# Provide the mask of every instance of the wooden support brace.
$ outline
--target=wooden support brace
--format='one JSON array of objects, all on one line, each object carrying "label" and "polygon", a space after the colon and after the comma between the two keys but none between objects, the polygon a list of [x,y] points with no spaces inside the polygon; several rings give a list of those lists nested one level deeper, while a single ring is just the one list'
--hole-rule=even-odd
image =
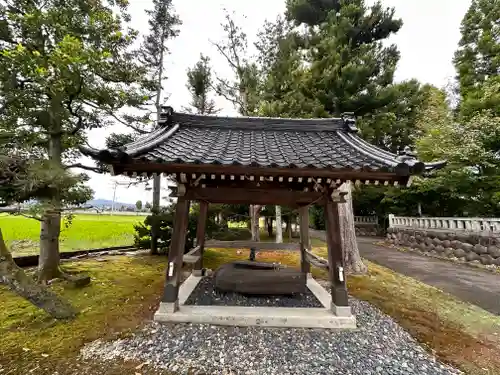
[{"label": "wooden support brace", "polygon": [[325,269],[329,269],[329,265],[327,260],[314,254],[308,250],[306,249],[305,251],[308,262],[312,265],[319,268]]},{"label": "wooden support brace", "polygon": [[215,248],[223,248],[246,249],[254,248],[258,251],[277,251],[281,250],[286,251],[299,251],[301,246],[297,243],[280,243],[270,242],[248,241],[228,241],[210,240],[205,243],[206,247]]},{"label": "wooden support brace", "polygon": [[201,257],[199,253],[200,251],[200,246],[196,246],[187,253],[183,255],[183,262],[189,264],[194,264],[199,261]]},{"label": "wooden support brace", "polygon": [[196,263],[200,260],[201,256],[199,255],[187,255],[186,253],[183,257],[183,262],[187,264],[194,264]]}]

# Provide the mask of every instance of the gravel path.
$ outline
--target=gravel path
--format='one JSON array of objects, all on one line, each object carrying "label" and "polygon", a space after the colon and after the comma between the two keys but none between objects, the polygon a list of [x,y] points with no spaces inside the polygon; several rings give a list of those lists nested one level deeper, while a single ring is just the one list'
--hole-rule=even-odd
[{"label": "gravel path", "polygon": [[338,331],[295,329],[273,329],[257,327],[246,328],[183,324],[164,324],[152,323],[146,326],[143,331],[130,338],[106,343],[97,341],[87,345],[81,352],[84,359],[92,358],[100,360],[133,359],[145,362],[158,369],[163,369],[173,374],[184,374],[307,375],[368,375],[375,374],[394,375],[399,374],[444,375],[460,374],[459,371],[438,362],[429,354],[405,331],[390,318],[368,303],[352,299],[351,304],[358,320],[358,331]]},{"label": "gravel path", "polygon": [[307,288],[307,293],[299,294],[292,296],[269,296],[265,297],[251,296],[246,296],[236,293],[223,293],[215,289],[215,279],[212,277],[206,277],[202,279],[186,301],[185,305],[209,305],[242,306],[263,306],[286,307],[323,307],[311,291]]}]

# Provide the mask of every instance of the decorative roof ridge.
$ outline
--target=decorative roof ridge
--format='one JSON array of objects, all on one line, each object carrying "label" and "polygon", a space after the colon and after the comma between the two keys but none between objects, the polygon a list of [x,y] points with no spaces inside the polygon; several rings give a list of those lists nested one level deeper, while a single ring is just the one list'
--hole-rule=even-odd
[{"label": "decorative roof ridge", "polygon": [[270,117],[240,116],[226,116],[183,113],[178,113],[173,111],[172,107],[164,106],[160,115],[159,125],[163,126],[174,123],[178,123],[183,127],[195,127],[243,130],[284,131],[313,132],[332,132],[342,130],[349,132],[357,132],[356,123],[353,113],[345,113],[339,118],[335,117],[329,118],[292,118]]},{"label": "decorative roof ridge", "polygon": [[390,154],[386,156],[380,155],[378,147],[374,150],[368,149],[363,145],[364,141],[362,138],[348,134],[338,131],[337,133],[340,138],[347,144],[365,155],[370,157],[380,162],[387,163],[393,166],[397,166],[398,164],[395,159],[396,155],[391,155],[393,157],[386,157],[390,155]]},{"label": "decorative roof ridge", "polygon": [[131,157],[141,154],[150,150],[160,145],[173,135],[179,128],[180,124],[176,124],[171,127],[167,128],[161,128],[159,132],[155,131],[151,133],[146,137],[144,137],[143,141],[137,144],[132,144],[126,145],[120,150],[127,154]]}]

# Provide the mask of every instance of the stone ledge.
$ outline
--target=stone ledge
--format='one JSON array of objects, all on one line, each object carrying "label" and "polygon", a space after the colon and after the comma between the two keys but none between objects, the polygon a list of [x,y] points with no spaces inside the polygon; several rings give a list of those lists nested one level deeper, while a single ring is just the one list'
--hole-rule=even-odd
[{"label": "stone ledge", "polygon": [[257,326],[283,328],[314,328],[337,329],[352,329],[356,328],[356,319],[353,315],[349,316],[337,316],[333,315],[330,309],[318,308],[249,307],[225,306],[191,306],[183,305],[174,313],[165,313],[160,304],[160,309],[155,313],[154,320],[160,322],[191,323],[236,326]]},{"label": "stone ledge", "polygon": [[307,286],[324,307],[318,308],[257,307],[223,306],[211,306],[185,305],[186,300],[196,287],[203,277],[191,275],[180,285],[178,310],[176,304],[162,302],[154,316],[154,320],[160,322],[207,324],[237,326],[256,326],[290,328],[356,329],[356,318],[352,313],[350,307],[341,307],[333,305],[330,294],[312,277],[307,278]]},{"label": "stone ledge", "polygon": [[351,317],[352,315],[352,311],[350,306],[339,306],[335,305],[332,301],[331,305],[331,309],[334,314],[339,317]]}]

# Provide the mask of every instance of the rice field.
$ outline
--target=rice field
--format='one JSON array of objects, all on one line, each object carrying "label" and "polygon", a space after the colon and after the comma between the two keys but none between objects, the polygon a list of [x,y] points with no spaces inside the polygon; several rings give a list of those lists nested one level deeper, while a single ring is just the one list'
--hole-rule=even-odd
[{"label": "rice field", "polygon": [[[72,224],[69,228],[61,227],[60,247],[61,251],[69,251],[127,245],[133,245],[133,225],[143,221],[145,216],[114,215],[80,214],[74,217]],[[3,234],[4,240],[14,256],[37,254],[39,250],[40,223],[33,219],[5,214],[0,214],[0,228]]]}]

